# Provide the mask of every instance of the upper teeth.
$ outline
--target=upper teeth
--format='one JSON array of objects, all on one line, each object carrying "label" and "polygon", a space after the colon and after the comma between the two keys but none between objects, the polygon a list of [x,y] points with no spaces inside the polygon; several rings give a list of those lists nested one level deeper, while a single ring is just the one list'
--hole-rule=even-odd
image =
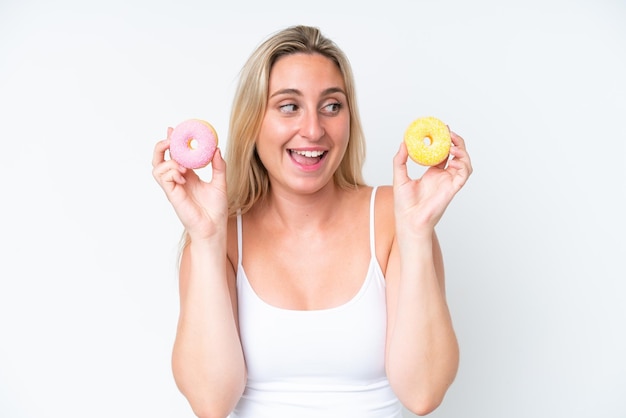
[{"label": "upper teeth", "polygon": [[306,157],[318,157],[320,156],[325,152],[321,151],[300,151],[294,150],[293,152]]}]

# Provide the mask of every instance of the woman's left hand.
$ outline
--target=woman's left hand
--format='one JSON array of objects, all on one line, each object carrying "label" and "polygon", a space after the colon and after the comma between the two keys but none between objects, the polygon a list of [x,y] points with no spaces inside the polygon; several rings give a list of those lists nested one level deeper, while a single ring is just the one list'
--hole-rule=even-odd
[{"label": "woman's left hand", "polygon": [[393,176],[394,203],[397,231],[403,231],[417,234],[423,231],[432,231],[456,193],[463,187],[473,170],[469,156],[463,138],[451,131],[452,145],[450,149],[450,157],[440,164],[428,168],[420,179],[410,179],[407,170],[408,150],[403,140],[400,147],[393,161],[394,165]]}]

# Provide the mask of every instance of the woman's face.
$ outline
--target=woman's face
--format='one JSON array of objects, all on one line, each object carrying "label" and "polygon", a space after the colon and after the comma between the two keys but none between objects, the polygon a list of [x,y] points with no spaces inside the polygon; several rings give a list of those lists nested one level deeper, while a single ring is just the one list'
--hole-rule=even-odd
[{"label": "woman's face", "polygon": [[281,57],[275,62],[270,74],[267,108],[256,144],[257,152],[268,173],[273,190],[284,189],[301,193],[314,193],[330,183],[344,156],[348,144],[350,129],[350,118],[344,81],[340,71],[333,61],[319,54],[305,54],[299,53]]}]

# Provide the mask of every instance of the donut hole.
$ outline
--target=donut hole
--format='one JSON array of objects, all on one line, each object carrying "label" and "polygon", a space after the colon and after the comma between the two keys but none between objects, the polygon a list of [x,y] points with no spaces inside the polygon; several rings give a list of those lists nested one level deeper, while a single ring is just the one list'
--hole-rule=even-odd
[{"label": "donut hole", "polygon": [[429,146],[432,145],[433,141],[431,137],[427,136],[426,135],[423,139],[423,142],[425,146]]},{"label": "donut hole", "polygon": [[189,149],[193,150],[197,149],[198,145],[198,141],[195,138],[191,137],[193,138],[189,138],[187,145]]}]

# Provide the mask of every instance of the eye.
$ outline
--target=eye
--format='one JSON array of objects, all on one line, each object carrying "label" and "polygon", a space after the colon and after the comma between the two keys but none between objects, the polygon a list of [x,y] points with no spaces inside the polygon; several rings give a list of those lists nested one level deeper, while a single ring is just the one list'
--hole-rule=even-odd
[{"label": "eye", "polygon": [[338,102],[332,102],[334,103],[325,104],[327,105],[323,106],[322,111],[327,114],[334,115],[338,113],[343,106],[342,103]]},{"label": "eye", "polygon": [[289,104],[284,104],[279,106],[280,111],[284,113],[292,113],[298,110],[298,106],[295,104],[291,103]]}]

